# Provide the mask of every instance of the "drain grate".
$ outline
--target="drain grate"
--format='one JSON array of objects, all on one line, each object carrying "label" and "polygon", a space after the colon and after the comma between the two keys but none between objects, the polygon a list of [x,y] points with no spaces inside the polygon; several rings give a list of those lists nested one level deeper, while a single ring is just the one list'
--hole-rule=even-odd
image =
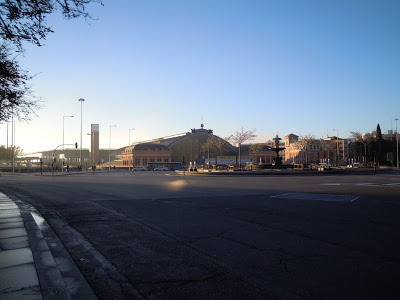
[{"label": "drain grate", "polygon": [[273,198],[280,198],[289,199],[308,200],[325,201],[338,202],[342,202],[347,203],[352,202],[358,199],[360,197],[358,196],[350,195],[346,195],[324,194],[302,193],[284,193],[286,194],[281,194],[273,196],[270,197]]}]

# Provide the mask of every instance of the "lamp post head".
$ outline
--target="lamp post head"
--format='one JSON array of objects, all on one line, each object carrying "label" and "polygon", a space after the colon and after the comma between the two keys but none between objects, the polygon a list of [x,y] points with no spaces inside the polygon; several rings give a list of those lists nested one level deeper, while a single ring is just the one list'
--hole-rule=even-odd
[{"label": "lamp post head", "polygon": [[85,100],[82,98],[81,97],[78,101],[84,102]]}]

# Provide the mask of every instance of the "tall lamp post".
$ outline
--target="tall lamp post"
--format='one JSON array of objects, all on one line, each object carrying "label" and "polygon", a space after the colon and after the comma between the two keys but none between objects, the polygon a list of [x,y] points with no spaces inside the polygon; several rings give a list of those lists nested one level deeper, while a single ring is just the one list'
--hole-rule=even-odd
[{"label": "tall lamp post", "polygon": [[[134,128],[130,129],[129,130],[129,139],[128,148],[129,150],[131,145],[130,140],[130,132],[136,129]],[[128,163],[128,167],[129,171],[131,170],[130,163]],[[133,151],[131,151],[132,153],[132,168],[133,166]]]},{"label": "tall lamp post", "polygon": [[61,169],[63,174],[64,159],[64,121],[66,117],[75,117],[73,116],[63,116],[63,138],[62,142],[63,146],[62,153],[62,164]]},{"label": "tall lamp post", "polygon": [[398,133],[397,124],[398,118],[393,119],[396,121],[396,138],[397,154],[397,169],[399,169],[399,146]]},{"label": "tall lamp post", "polygon": [[82,98],[81,98],[77,101],[81,102],[81,124],[80,141],[80,168],[82,171],[82,104],[85,100]]},{"label": "tall lamp post", "polygon": [[109,172],[111,169],[111,129],[112,127],[116,127],[116,125],[110,125],[110,129],[109,144]]}]

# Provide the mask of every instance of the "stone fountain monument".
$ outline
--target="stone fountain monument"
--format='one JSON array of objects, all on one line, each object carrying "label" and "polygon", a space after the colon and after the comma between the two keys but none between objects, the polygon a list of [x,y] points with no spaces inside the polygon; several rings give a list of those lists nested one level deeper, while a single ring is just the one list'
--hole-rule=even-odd
[{"label": "stone fountain monument", "polygon": [[275,151],[276,153],[276,158],[274,158],[274,163],[272,164],[276,166],[274,167],[278,167],[282,166],[282,157],[279,156],[279,151],[283,150],[286,148],[284,147],[280,147],[279,142],[282,139],[278,137],[278,133],[274,139],[273,137],[273,139],[275,143],[275,147],[271,147],[271,151]]}]

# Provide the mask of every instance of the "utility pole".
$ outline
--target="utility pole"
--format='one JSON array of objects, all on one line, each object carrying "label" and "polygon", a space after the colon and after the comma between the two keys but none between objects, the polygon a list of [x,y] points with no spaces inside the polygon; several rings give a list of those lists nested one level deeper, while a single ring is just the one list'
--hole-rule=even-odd
[{"label": "utility pole", "polygon": [[63,174],[64,160],[64,121],[66,117],[75,117],[73,116],[63,116],[63,138],[62,142],[63,146],[62,153],[62,164],[61,169]]},{"label": "utility pole", "polygon": [[82,164],[83,166],[82,157],[82,104],[85,100],[82,98],[81,98],[77,101],[81,102],[81,124],[80,141],[80,168],[82,171]]}]

